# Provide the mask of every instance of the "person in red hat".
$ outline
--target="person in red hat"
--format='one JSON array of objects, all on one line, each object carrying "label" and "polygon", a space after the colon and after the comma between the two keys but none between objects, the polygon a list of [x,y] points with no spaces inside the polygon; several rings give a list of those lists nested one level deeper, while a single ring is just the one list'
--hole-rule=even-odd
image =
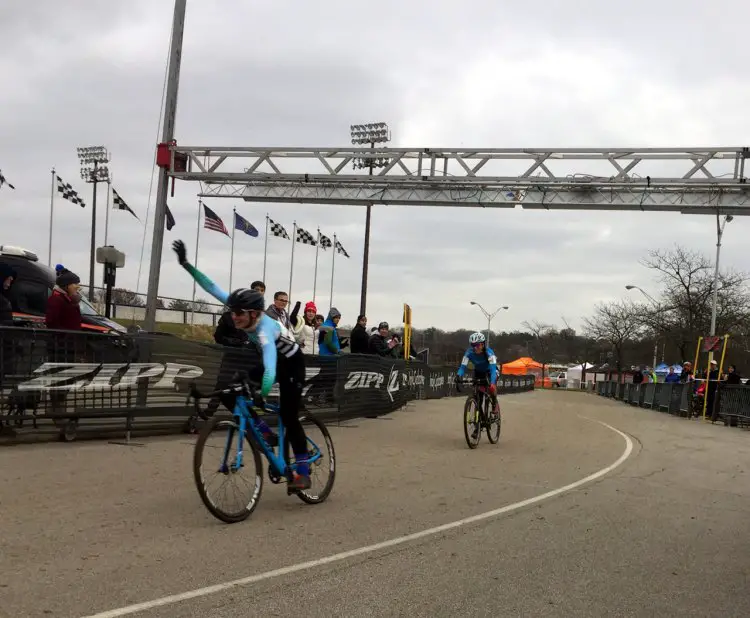
[{"label": "person in red hat", "polygon": [[311,301],[305,304],[303,322],[297,334],[297,339],[300,346],[305,354],[314,355],[319,354],[318,333],[318,328],[316,320],[317,308],[314,302]]}]

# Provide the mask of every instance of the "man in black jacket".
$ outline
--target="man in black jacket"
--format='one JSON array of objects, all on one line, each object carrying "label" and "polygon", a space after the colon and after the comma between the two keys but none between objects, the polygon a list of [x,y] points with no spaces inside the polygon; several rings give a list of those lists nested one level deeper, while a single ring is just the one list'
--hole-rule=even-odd
[{"label": "man in black jacket", "polygon": [[389,331],[389,326],[387,322],[381,322],[378,327],[378,331],[371,336],[369,340],[369,347],[370,353],[384,357],[392,355],[392,350],[395,345],[394,339],[388,339]]},{"label": "man in black jacket", "polygon": [[369,338],[366,331],[367,319],[365,315],[359,315],[357,321],[357,322],[350,334],[350,350],[352,354],[369,354]]}]

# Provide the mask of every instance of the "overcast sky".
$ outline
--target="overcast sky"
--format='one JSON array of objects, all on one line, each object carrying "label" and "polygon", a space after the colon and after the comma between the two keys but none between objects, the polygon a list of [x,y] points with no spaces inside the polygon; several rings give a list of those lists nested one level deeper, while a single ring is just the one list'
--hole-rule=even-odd
[{"label": "overcast sky", "polygon": [[[209,146],[339,146],[348,144],[350,123],[385,121],[392,127],[394,147],[537,147],[740,146],[750,144],[745,26],[750,20],[750,3],[737,1],[652,0],[615,4],[589,0],[524,3],[505,1],[381,1],[373,5],[329,0],[323,3],[188,0],[176,133],[179,144]],[[51,167],[83,195],[87,208],[56,200],[53,256],[88,281],[91,187],[80,179],[75,146],[103,144],[111,151],[114,187],[143,221],[147,208],[173,5],[170,0],[36,2],[5,2],[0,9],[0,169],[17,190],[0,189],[1,242],[34,250],[46,263]],[[629,282],[653,291],[656,286],[639,261],[649,249],[681,244],[713,255],[716,245],[713,218],[675,214],[550,212],[513,210],[374,207],[373,212],[368,307],[370,321],[400,322],[402,302],[411,303],[416,327],[483,328],[487,322],[469,301],[475,299],[491,310],[507,303],[511,308],[493,321],[493,330],[513,329],[527,319],[562,324],[562,315],[576,328],[597,301],[620,298]],[[256,204],[215,198],[207,202],[231,229],[233,207],[262,231],[259,238],[236,236],[234,282],[238,285],[262,277],[265,212],[291,232],[292,223],[332,236],[335,231],[352,258],[336,260],[334,304],[351,324],[358,314],[365,211],[363,207]],[[169,246],[176,237],[184,239],[194,260],[198,185],[182,182],[168,201],[178,225],[166,235],[160,295],[190,298],[192,281],[177,265]],[[118,273],[118,285],[136,289],[144,227],[126,212],[111,212],[109,241],[127,254],[127,266]],[[228,287],[230,239],[202,229],[198,267]],[[738,269],[750,270],[747,241],[750,222],[740,216],[727,228],[721,262]],[[288,289],[291,242],[269,239],[267,290]],[[304,302],[312,298],[315,249],[297,244],[292,296]],[[320,257],[317,301],[320,310],[329,309],[331,252]],[[140,291],[146,291],[152,221],[148,222]],[[105,190],[101,188],[97,245],[103,244]]]}]

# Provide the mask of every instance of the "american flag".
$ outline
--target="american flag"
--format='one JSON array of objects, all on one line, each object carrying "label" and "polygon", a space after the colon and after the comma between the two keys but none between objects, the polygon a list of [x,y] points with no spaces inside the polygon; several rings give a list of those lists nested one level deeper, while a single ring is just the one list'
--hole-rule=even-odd
[{"label": "american flag", "polygon": [[321,248],[326,249],[332,248],[333,244],[330,238],[320,233],[320,230],[318,230],[319,242]]},{"label": "american flag", "polygon": [[275,222],[269,218],[270,229],[272,236],[280,237],[285,239],[289,239],[289,235],[285,229],[281,224]]},{"label": "american flag", "polygon": [[64,183],[60,177],[56,174],[57,190],[62,196],[65,199],[79,205],[83,208],[85,204],[83,200],[79,195],[72,187],[69,183]]},{"label": "american flag", "polygon": [[130,208],[116,191],[113,187],[112,189],[113,197],[113,209],[121,210],[126,211],[133,215],[138,221],[139,219],[131,208]]},{"label": "american flag", "polygon": [[211,209],[204,204],[203,203],[204,213],[204,227],[207,229],[219,232],[229,236],[228,230],[219,216]]},{"label": "american flag", "polygon": [[343,255],[344,257],[348,258],[350,257],[348,253],[346,252],[341,243],[337,240],[336,239],[335,246],[336,250],[338,253]]},{"label": "american flag", "polygon": [[298,227],[296,230],[296,242],[310,245],[315,246],[317,243],[313,235],[309,232],[303,229]]}]

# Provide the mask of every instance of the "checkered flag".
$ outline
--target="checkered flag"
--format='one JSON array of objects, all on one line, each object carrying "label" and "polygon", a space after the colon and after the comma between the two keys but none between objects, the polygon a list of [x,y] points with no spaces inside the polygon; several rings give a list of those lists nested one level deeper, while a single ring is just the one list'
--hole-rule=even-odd
[{"label": "checkered flag", "polygon": [[133,215],[138,221],[139,219],[131,208],[130,208],[116,191],[113,187],[112,189],[113,199],[113,209],[126,211]]},{"label": "checkered flag", "polygon": [[10,189],[15,190],[15,186],[8,182],[4,175],[3,175],[1,169],[0,171],[0,187],[1,189],[3,185],[7,185]]},{"label": "checkered flag", "polygon": [[297,227],[296,232],[296,242],[309,245],[315,246],[317,243],[315,239],[312,234],[302,228]]},{"label": "checkered flag", "polygon": [[275,222],[269,218],[269,222],[271,234],[274,236],[286,239],[290,239],[288,234],[284,227],[280,224]]},{"label": "checkered flag", "polygon": [[329,249],[333,247],[333,244],[330,238],[320,233],[318,229],[318,241],[322,249]]},{"label": "checkered flag", "polygon": [[335,248],[338,253],[343,255],[344,257],[348,258],[350,257],[341,244],[337,239],[335,243]]},{"label": "checkered flag", "polygon": [[69,183],[64,183],[58,175],[55,175],[57,183],[57,190],[62,196],[65,199],[84,208],[85,204],[83,200],[79,195],[72,187]]}]

